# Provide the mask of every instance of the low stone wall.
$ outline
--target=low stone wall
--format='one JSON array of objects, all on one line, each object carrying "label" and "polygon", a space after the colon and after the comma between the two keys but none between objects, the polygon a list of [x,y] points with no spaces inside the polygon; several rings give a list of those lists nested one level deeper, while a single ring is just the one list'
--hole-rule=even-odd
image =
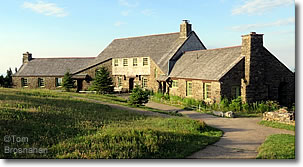
[{"label": "low stone wall", "polygon": [[295,125],[295,113],[293,112],[289,112],[284,108],[280,109],[276,111],[272,112],[267,112],[263,113],[263,120],[270,121],[274,121],[288,124],[293,125]]}]

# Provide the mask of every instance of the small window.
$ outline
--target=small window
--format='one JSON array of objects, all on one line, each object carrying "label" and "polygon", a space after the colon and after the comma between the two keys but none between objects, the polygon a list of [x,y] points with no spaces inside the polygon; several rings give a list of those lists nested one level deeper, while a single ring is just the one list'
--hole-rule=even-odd
[{"label": "small window", "polygon": [[128,66],[128,59],[123,59],[123,66]]},{"label": "small window", "polygon": [[27,78],[21,78],[21,83],[22,87],[28,87],[28,82]]},{"label": "small window", "polygon": [[55,80],[56,86],[57,87],[61,87],[62,85],[62,78],[55,78],[56,82]]},{"label": "small window", "polygon": [[148,58],[143,58],[143,66],[147,66],[148,64]]},{"label": "small window", "polygon": [[231,89],[231,94],[233,98],[238,98],[236,97],[240,96],[240,86],[232,86]]},{"label": "small window", "polygon": [[38,78],[38,87],[44,87],[45,85],[44,79],[42,78]]},{"label": "small window", "polygon": [[204,98],[206,99],[211,98],[211,84],[209,83],[205,83],[204,94]]},{"label": "small window", "polygon": [[133,58],[133,66],[137,66],[138,65],[137,62],[137,58]]},{"label": "small window", "polygon": [[154,77],[157,78],[157,77],[158,73],[157,75],[158,72],[156,67],[154,70]]},{"label": "small window", "polygon": [[178,88],[178,80],[173,80],[172,83],[172,88]]},{"label": "small window", "polygon": [[148,82],[147,78],[142,78],[142,88],[147,88],[147,82]]},{"label": "small window", "polygon": [[118,66],[119,64],[119,63],[118,59],[114,59],[114,66]]},{"label": "small window", "polygon": [[192,82],[187,81],[186,84],[186,96],[191,96],[192,94]]},{"label": "small window", "polygon": [[121,87],[122,85],[122,77],[118,77],[118,85],[116,86]]}]

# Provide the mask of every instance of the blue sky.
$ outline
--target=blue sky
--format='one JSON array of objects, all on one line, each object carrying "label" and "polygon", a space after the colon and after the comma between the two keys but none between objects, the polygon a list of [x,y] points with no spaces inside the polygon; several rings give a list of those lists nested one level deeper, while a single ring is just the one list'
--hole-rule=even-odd
[{"label": "blue sky", "polygon": [[0,0],[0,18],[1,22],[0,31],[0,74],[5,74],[9,67],[16,68],[21,66],[22,58],[22,53],[29,51],[37,58],[42,57],[93,57],[98,55],[113,39],[118,38],[163,33],[178,32],[181,20],[186,19],[190,20],[193,26],[193,30],[197,33],[201,40],[208,49],[215,48],[233,46],[241,44],[241,35],[247,34],[252,31],[264,34],[264,46],[269,50],[288,67],[292,70],[295,68],[295,9],[294,0],[185,0],[85,0]]}]

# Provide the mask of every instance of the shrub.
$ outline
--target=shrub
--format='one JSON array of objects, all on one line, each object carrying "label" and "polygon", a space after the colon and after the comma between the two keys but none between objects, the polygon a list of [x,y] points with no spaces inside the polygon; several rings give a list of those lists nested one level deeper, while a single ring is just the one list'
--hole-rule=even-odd
[{"label": "shrub", "polygon": [[94,80],[90,89],[91,90],[97,91],[97,93],[102,94],[108,94],[113,92],[114,88],[113,84],[112,79],[109,72],[106,67],[102,67],[96,71],[96,75]]},{"label": "shrub", "polygon": [[229,110],[229,104],[230,104],[228,99],[227,98],[223,98],[222,100],[221,98],[220,104],[220,108],[219,106],[220,110],[226,111]]},{"label": "shrub", "polygon": [[241,96],[238,96],[238,98],[232,100],[230,106],[229,104],[229,109],[236,112],[237,111],[241,111],[242,109],[242,101]]},{"label": "shrub", "polygon": [[132,91],[132,92],[129,98],[128,102],[130,105],[139,106],[144,104],[148,102],[149,92],[150,91],[144,90],[140,87],[137,85]]},{"label": "shrub", "polygon": [[74,80],[72,79],[72,75],[68,72],[66,72],[63,79],[62,84],[62,85],[67,92],[69,92],[71,88],[75,87],[74,86]]}]

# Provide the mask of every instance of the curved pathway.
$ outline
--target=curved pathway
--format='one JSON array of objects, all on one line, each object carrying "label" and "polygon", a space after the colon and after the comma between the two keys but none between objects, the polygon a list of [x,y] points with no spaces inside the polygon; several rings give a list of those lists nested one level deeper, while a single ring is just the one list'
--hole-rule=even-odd
[{"label": "curved pathway", "polygon": [[269,135],[276,134],[294,134],[294,132],[286,130],[278,129],[263,126],[257,124],[262,118],[224,118],[216,117],[211,115],[200,113],[193,111],[180,110],[179,108],[162,104],[150,102],[146,106],[159,109],[166,111],[170,111],[179,110],[179,112],[188,117],[193,119],[202,120],[212,127],[215,127],[224,131],[224,134],[220,140],[216,143],[208,146],[204,149],[197,152],[187,158],[220,159],[239,159],[256,158],[257,154],[258,147],[262,144]]}]

